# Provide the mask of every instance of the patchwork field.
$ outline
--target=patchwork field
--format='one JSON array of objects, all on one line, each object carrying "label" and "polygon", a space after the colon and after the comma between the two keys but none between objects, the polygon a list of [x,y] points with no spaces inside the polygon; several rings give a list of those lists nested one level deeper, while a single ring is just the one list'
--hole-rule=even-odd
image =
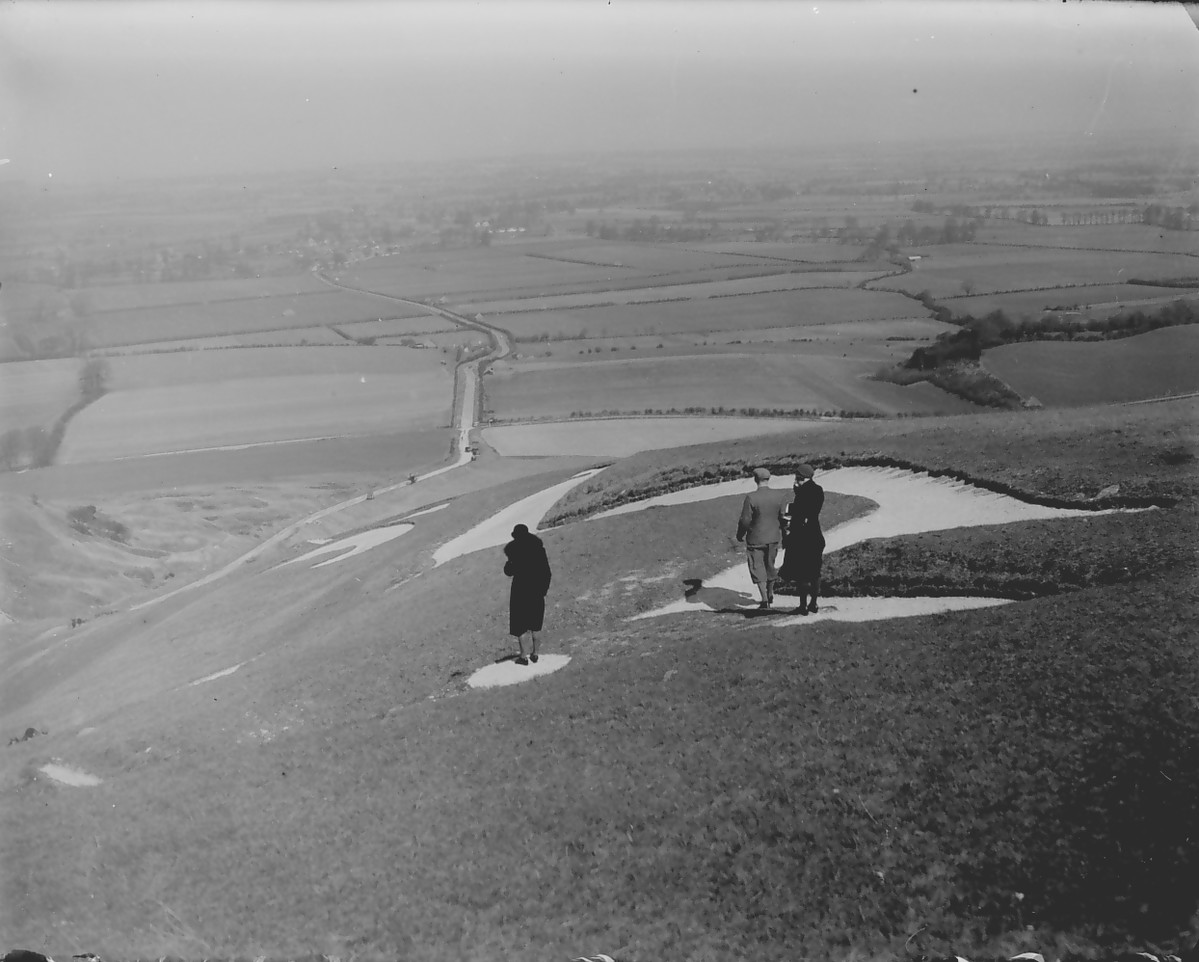
[{"label": "patchwork field", "polygon": [[529,298],[474,302],[463,305],[458,309],[465,314],[481,313],[498,323],[505,323],[507,315],[537,310],[558,310],[587,307],[659,302],[669,300],[696,300],[813,288],[851,288],[880,276],[878,271],[807,271],[799,273],[773,273],[760,276],[676,284],[666,283],[653,287],[641,287]]},{"label": "patchwork field", "polygon": [[1007,345],[986,351],[984,365],[1024,397],[1035,397],[1048,406],[1067,406],[1138,400],[1199,391],[1199,327],[1188,326],[1156,330],[1133,337],[1101,342],[1034,342]]},{"label": "patchwork field", "polygon": [[240,279],[211,279],[200,281],[178,281],[155,283],[96,286],[83,288],[81,292],[87,300],[92,310],[98,312],[135,310],[147,308],[189,304],[207,304],[235,300],[282,297],[328,292],[328,286],[309,272]]},{"label": "patchwork field", "polygon": [[605,283],[616,273],[634,273],[631,269],[606,267],[530,256],[521,248],[488,247],[461,251],[426,251],[388,256],[357,264],[338,273],[341,282],[351,286],[414,299],[449,297],[460,298],[466,294],[502,296],[525,292],[525,296],[566,289],[575,284],[592,282]]},{"label": "patchwork field", "polygon": [[962,286],[966,282],[976,293],[1121,283],[1130,278],[1153,280],[1195,276],[1199,262],[1183,254],[1096,250],[1034,249],[968,244],[913,248],[909,252],[922,255],[922,259],[911,273],[876,283],[875,287],[902,290],[915,294],[927,289],[935,298],[966,293]]},{"label": "patchwork field", "polygon": [[700,300],[551,311],[535,311],[502,316],[503,326],[519,339],[630,335],[664,333],[736,331],[852,321],[908,318],[928,316],[924,308],[901,294],[853,289],[809,289]]},{"label": "patchwork field", "polygon": [[519,369],[499,363],[484,383],[489,405],[498,418],[565,417],[574,412],[600,412],[649,413],[697,406],[706,414],[710,408],[761,408],[765,409],[868,412],[877,414],[914,413],[956,413],[974,408],[967,402],[942,392],[912,392],[906,387],[865,379],[874,369],[868,362],[825,356],[761,353],[627,359],[590,363],[544,363]]},{"label": "patchwork field", "polygon": [[82,329],[91,344],[99,348],[142,343],[147,341],[222,335],[292,328],[403,316],[412,318],[411,331],[429,330],[428,313],[418,308],[379,298],[326,288],[320,292],[191,304],[172,304],[96,314],[87,319]]}]

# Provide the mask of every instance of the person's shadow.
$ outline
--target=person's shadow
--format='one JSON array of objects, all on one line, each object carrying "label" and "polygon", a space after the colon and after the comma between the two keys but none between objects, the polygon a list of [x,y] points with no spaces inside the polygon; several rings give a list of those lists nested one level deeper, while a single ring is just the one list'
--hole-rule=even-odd
[{"label": "person's shadow", "polygon": [[684,596],[688,603],[705,606],[717,613],[734,613],[752,615],[758,614],[759,610],[755,608],[747,609],[741,606],[755,604],[756,600],[752,594],[731,589],[705,586],[701,578],[685,579],[683,583],[685,587]]}]

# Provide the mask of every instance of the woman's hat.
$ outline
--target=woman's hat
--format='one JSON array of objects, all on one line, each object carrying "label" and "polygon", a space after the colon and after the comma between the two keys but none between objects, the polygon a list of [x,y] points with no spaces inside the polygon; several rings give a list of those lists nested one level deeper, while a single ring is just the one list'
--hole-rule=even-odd
[{"label": "woman's hat", "polygon": [[810,465],[806,463],[801,463],[796,469],[797,478],[800,477],[807,479],[811,479],[814,475],[814,468]]},{"label": "woman's hat", "polygon": [[513,529],[511,535],[513,538],[529,534],[529,528],[524,524],[517,524]]}]

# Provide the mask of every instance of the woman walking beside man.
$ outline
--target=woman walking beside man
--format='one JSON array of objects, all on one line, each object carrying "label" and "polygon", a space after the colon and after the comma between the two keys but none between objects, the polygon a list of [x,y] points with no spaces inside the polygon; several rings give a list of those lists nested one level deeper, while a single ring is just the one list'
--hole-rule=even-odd
[{"label": "woman walking beside man", "polygon": [[819,516],[824,502],[824,489],[814,481],[814,470],[810,465],[802,464],[797,467],[793,496],[786,533],[783,540],[784,558],[779,573],[780,580],[795,583],[799,589],[800,601],[799,614],[817,613],[823,552],[826,542],[821,528]]}]

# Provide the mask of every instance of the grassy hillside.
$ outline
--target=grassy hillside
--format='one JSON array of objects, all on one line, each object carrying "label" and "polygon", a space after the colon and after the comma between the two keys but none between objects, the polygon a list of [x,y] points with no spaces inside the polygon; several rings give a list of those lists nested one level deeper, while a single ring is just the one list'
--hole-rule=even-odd
[{"label": "grassy hillside", "polygon": [[[433,546],[560,475],[520,479],[457,500],[390,545],[321,570],[255,569],[195,596],[93,626],[73,644],[90,655],[87,675],[61,680],[71,652],[57,648],[21,678],[25,697],[0,699],[2,732],[49,731],[0,752],[0,927],[13,943],[98,952],[106,958],[335,955],[358,959],[566,958],[603,951],[618,959],[778,959],[1043,952],[1049,957],[1190,945],[1199,893],[1199,657],[1195,649],[1195,405],[1177,404],[1099,412],[976,417],[882,425],[840,425],[820,437],[771,438],[636,456],[600,475],[574,508],[746,461],[884,454],[1059,498],[1118,483],[1132,495],[1177,498],[1175,506],[1138,515],[1012,526],[1000,552],[986,530],[941,533],[934,559],[990,559],[994,574],[1019,573],[1029,556],[1108,549],[1137,562],[1126,578],[992,609],[886,622],[771,628],[771,619],[707,613],[629,623],[629,615],[678,597],[688,584],[738,560],[729,499],[561,526],[544,535],[555,573],[544,649],[573,656],[561,673],[514,688],[473,692],[462,684],[470,672],[510,652],[499,551],[489,550],[425,571]],[[93,789],[50,783],[37,769],[52,758],[103,779]],[[869,506],[830,497],[827,523]]]}]

